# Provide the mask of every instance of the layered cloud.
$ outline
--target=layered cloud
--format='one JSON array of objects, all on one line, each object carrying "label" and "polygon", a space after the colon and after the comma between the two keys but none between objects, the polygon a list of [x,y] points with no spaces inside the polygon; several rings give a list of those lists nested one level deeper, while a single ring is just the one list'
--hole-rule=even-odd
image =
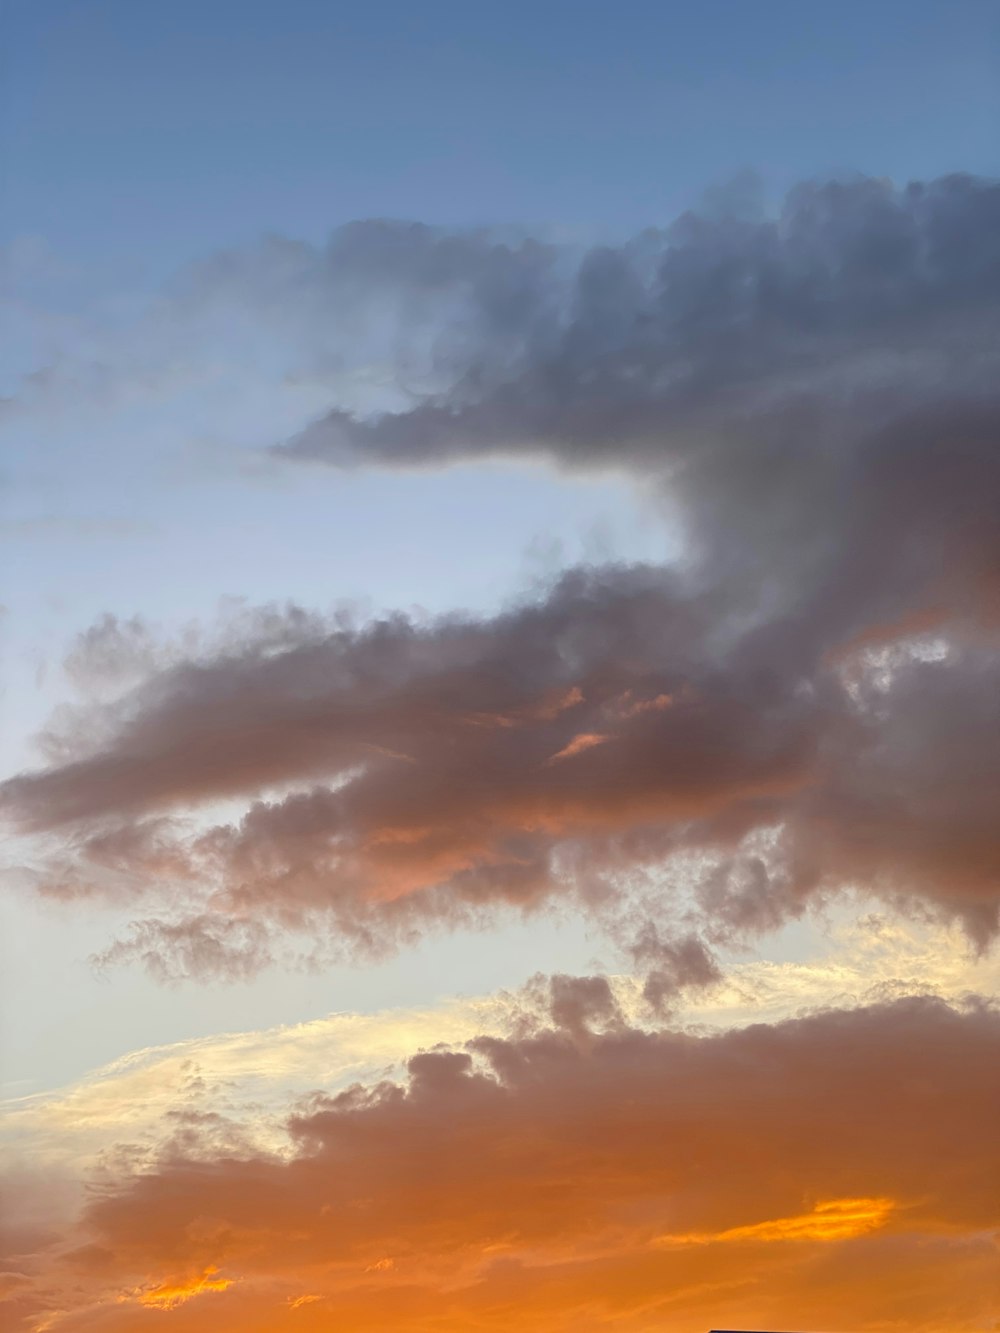
[{"label": "layered cloud", "polygon": [[[62,1089],[13,1098],[3,1103],[3,1146],[10,1158],[77,1178],[122,1143],[146,1164],[166,1135],[192,1111],[228,1125],[239,1124],[244,1137],[258,1148],[280,1148],[282,1119],[290,1099],[309,1094],[320,1082],[328,1093],[400,1073],[412,1051],[445,1043],[455,1048],[477,1036],[510,1036],[547,1013],[563,1029],[578,1036],[616,1011],[633,1027],[654,1025],[641,976],[616,974],[606,977],[535,976],[521,988],[473,998],[452,998],[423,1008],[333,1013],[301,1023],[255,1031],[226,1032],[133,1051]],[[796,960],[727,959],[723,978],[686,996],[673,1021],[698,1034],[779,1021],[827,1009],[863,1007],[908,995],[936,997],[960,1006],[970,995],[1000,992],[1000,958],[996,951],[976,957],[963,950],[957,929],[907,923],[886,915],[857,919],[848,907],[807,945],[798,926],[766,942],[769,954],[785,954],[794,940]]]},{"label": "layered cloud", "polygon": [[[852,887],[954,913],[981,943],[996,930],[998,871],[994,828],[998,707],[993,654],[978,640],[905,639],[890,655],[859,647],[846,662],[821,641],[808,666],[777,651],[765,662],[759,627],[737,634],[733,618],[662,570],[629,568],[568,573],[545,598],[490,619],[469,618],[419,625],[403,618],[341,629],[295,614],[226,650],[152,669],[125,695],[64,718],[47,737],[52,763],[4,785],[6,807],[46,848],[35,881],[47,894],[95,894],[145,905],[148,916],[111,956],[169,956],[182,971],[251,971],[268,959],[272,929],[324,926],[367,950],[390,948],[431,924],[473,922],[498,909],[530,910],[568,897],[602,916],[627,897],[658,905],[633,933],[632,950],[657,968],[657,921],[673,926],[684,915],[713,941],[773,927],[833,892]],[[705,954],[694,951],[691,978],[712,976]],[[668,940],[661,956],[675,970],[682,958]]]},{"label": "layered cloud", "polygon": [[209,1116],[191,1116],[140,1171],[108,1170],[75,1227],[13,1243],[7,1258],[9,1316],[24,1329],[140,1329],[166,1309],[174,1328],[319,1329],[333,1322],[360,1329],[491,1328],[668,1330],[675,1333],[733,1321],[773,1326],[978,1330],[996,1312],[999,1171],[994,1124],[1000,1101],[1000,1025],[995,1011],[979,1002],[955,1009],[936,999],[913,999],[701,1037],[632,1027],[600,979],[574,983],[586,1011],[567,1012],[565,987],[520,1035],[475,1037],[463,1047],[425,1051],[409,1060],[407,1079],[314,1094],[287,1119],[285,1147],[264,1152]]},{"label": "layered cloud", "polygon": [[[310,310],[299,332],[354,327],[385,350],[400,402],[380,414],[344,403],[276,451],[286,461],[409,467],[500,454],[630,474],[683,536],[683,557],[670,568],[608,566],[568,571],[543,592],[495,616],[351,623],[295,611],[262,613],[214,642],[162,645],[138,622],[102,621],[70,653],[72,676],[99,689],[96,703],[56,719],[46,735],[47,766],[4,783],[3,806],[20,829],[38,837],[31,873],[41,891],[138,903],[134,933],[111,946],[107,959],[142,958],[164,974],[249,974],[272,958],[281,930],[321,932],[378,953],[435,924],[476,923],[558,902],[586,906],[650,970],[652,999],[716,976],[710,950],[721,941],[773,927],[848,889],[958,918],[979,947],[994,938],[1000,921],[998,613],[1000,186],[958,176],[903,189],[872,181],[800,187],[777,218],[711,212],[582,256],[549,244],[369,223],[339,232],[322,254],[290,246],[218,261],[189,276],[182,303],[251,293],[257,311]],[[417,373],[406,348],[430,348]]]},{"label": "layered cloud", "polygon": [[[794,580],[787,593],[802,612],[802,594],[824,593],[823,617],[841,617],[841,598],[908,597],[914,580],[961,567],[968,581],[986,580],[994,611],[998,561],[996,517],[985,497],[997,489],[997,311],[1000,306],[1000,185],[963,176],[900,189],[875,181],[803,186],[791,193],[777,218],[718,213],[685,216],[664,232],[646,232],[623,246],[589,251],[566,281],[558,267],[517,260],[518,282],[507,273],[507,301],[498,313],[487,282],[494,265],[480,258],[481,289],[466,285],[477,319],[472,321],[449,387],[396,411],[363,417],[339,408],[280,448],[284,456],[340,464],[415,465],[495,454],[548,458],[569,468],[615,468],[658,480],[698,554],[719,575]],[[413,255],[407,271],[422,271]]]}]

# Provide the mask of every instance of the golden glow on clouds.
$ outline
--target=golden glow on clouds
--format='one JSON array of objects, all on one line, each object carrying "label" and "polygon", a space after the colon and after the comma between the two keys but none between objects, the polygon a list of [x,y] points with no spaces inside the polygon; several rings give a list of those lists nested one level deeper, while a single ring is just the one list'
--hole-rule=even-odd
[{"label": "golden glow on clouds", "polygon": [[622,697],[619,711],[621,715],[628,718],[652,711],[662,711],[672,706],[675,701],[673,694],[661,693],[649,699],[633,699],[632,694],[629,690]]},{"label": "golden glow on clouds", "polygon": [[587,1032],[556,1018],[449,1050],[430,1041],[393,1083],[377,1078],[285,1105],[285,1150],[252,1143],[259,1105],[247,1101],[237,1122],[229,1086],[201,1106],[201,1075],[146,1135],[152,1151],[136,1160],[120,1130],[89,1198],[36,1239],[24,1231],[23,1282],[9,1293],[15,1328],[61,1333],[140,1333],[150,1316],[177,1333],[427,1333],[506,1333],[514,1326],[540,1333],[701,1333],[708,1327],[842,1327],[877,1333],[983,1333],[996,1274],[995,1111],[1000,1102],[1000,1016],[988,1006],[914,999],[828,1011],[781,1024],[754,1023],[708,1035],[632,1026],[622,1014]]},{"label": "golden glow on clouds", "polygon": [[839,1241],[866,1234],[883,1226],[896,1207],[894,1201],[884,1198],[835,1199],[817,1204],[811,1212],[801,1215],[764,1221],[711,1233],[691,1233],[658,1237],[654,1244],[661,1247],[746,1242],[762,1243],[800,1241]]},{"label": "golden glow on clouds", "polygon": [[569,743],[547,760],[547,764],[551,764],[571,758],[594,747],[606,743],[614,737],[600,733],[580,733],[572,738]]},{"label": "golden glow on clouds", "polygon": [[[698,1074],[702,1033],[747,1031],[766,1062],[775,1022],[794,1014],[835,1008],[857,1042],[866,1029],[849,1025],[852,1010],[920,988],[954,996],[997,991],[997,958],[971,958],[950,931],[883,917],[831,924],[828,935],[789,941],[813,954],[806,962],[741,962],[678,1017],[676,1060],[695,1060],[681,1081],[665,1080],[663,1096],[693,1100],[668,1124],[654,1102],[636,1109],[647,1075],[623,1091],[597,1083],[555,1091],[564,1067],[558,1059],[541,1078],[563,1107],[534,1099],[532,1076],[512,1085],[533,1109],[511,1122],[489,1083],[454,1082],[445,1065],[435,1065],[406,1110],[376,1094],[380,1078],[403,1076],[402,1062],[415,1053],[510,1033],[529,992],[450,1001],[424,1010],[335,1015],[298,1026],[227,1035],[134,1053],[58,1094],[9,1104],[7,1133],[20,1182],[11,1193],[27,1234],[72,1235],[91,1182],[115,1178],[137,1197],[81,1283],[70,1260],[8,1258],[7,1308],[33,1310],[25,1329],[63,1333],[133,1333],[128,1319],[155,1318],[181,1333],[285,1333],[328,1333],[331,1325],[363,1333],[506,1331],[520,1320],[537,1333],[593,1332],[609,1325],[633,1333],[699,1333],[711,1326],[793,1327],[799,1314],[810,1326],[980,1333],[983,1285],[997,1255],[987,1226],[989,1186],[951,1171],[949,1155],[965,1153],[960,1134],[924,1140],[919,1118],[884,1170],[867,1137],[887,1114],[884,1101],[838,1082],[829,1089],[840,1110],[815,1097],[809,1082],[830,1076],[821,1060],[798,1089],[795,1114],[812,1128],[797,1144],[783,1134],[781,1097],[766,1114],[745,1090],[720,1111],[715,1145],[702,1139],[730,1085],[724,1081],[688,1094],[683,1081]],[[325,1139],[338,1093],[355,1104],[359,1137],[316,1157],[289,1128],[290,1111]],[[992,1097],[985,1068],[963,1115],[948,1110],[951,1077],[972,1063],[960,1056],[953,1070],[932,1077],[942,1100],[928,1103],[930,1116],[966,1121]],[[636,1043],[644,1042],[640,980],[619,976],[612,986]],[[141,1202],[146,1184],[176,1171],[184,1191]],[[928,1204],[923,1189],[936,1169],[957,1191]],[[640,1203],[650,1169],[663,1175],[648,1217]],[[867,1080],[879,1078],[890,1047],[864,1055]],[[686,1212],[684,1176],[706,1200]],[[743,1156],[743,1140],[760,1147],[760,1162]],[[62,1247],[89,1253],[83,1236]],[[959,1306],[947,1301],[951,1290],[967,1292]],[[444,1301],[453,1315],[434,1324]],[[47,1309],[33,1304],[48,1285]]]},{"label": "golden glow on clouds", "polygon": [[216,1266],[208,1266],[199,1274],[190,1278],[165,1282],[151,1288],[131,1294],[124,1300],[133,1300],[140,1305],[161,1310],[171,1310],[202,1294],[213,1292],[224,1292],[234,1284],[231,1279],[216,1277],[219,1270]]},{"label": "golden glow on clouds", "polygon": [[[321,1086],[331,1092],[399,1065],[415,1050],[442,1042],[456,1045],[477,1035],[505,1032],[516,1010],[516,995],[502,994],[445,1001],[425,1009],[333,1014],[301,1024],[191,1040],[132,1052],[63,1090],[3,1102],[3,1148],[13,1162],[30,1158],[75,1170],[123,1138],[135,1143],[155,1129],[198,1081],[202,1110],[254,1106],[254,1142],[278,1150],[285,1139],[276,1122],[291,1097]],[[955,930],[874,916],[840,923],[813,945],[813,956],[792,962],[749,961],[732,965],[720,986],[693,999],[682,1016],[691,1023],[727,1028],[757,1021],[774,1022],[808,1009],[859,1004],[897,994],[923,991],[947,996],[1000,993],[1000,955],[974,957]],[[633,1022],[640,1016],[640,984],[630,976],[612,979],[620,1005]]]}]

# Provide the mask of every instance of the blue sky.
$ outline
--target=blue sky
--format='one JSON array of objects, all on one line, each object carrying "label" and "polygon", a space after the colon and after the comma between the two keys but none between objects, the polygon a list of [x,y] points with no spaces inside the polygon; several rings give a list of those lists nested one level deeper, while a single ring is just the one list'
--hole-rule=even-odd
[{"label": "blue sky", "polygon": [[43,235],[59,253],[92,266],[125,265],[154,276],[217,247],[247,242],[268,229],[319,241],[331,226],[356,217],[404,217],[451,224],[512,222],[622,232],[667,219],[709,187],[750,168],[775,192],[805,176],[857,172],[901,178],[933,176],[945,170],[989,171],[995,164],[998,115],[998,15],[989,0],[884,0],[822,4],[712,0],[697,5],[639,0],[610,5],[587,0],[334,4],[313,0],[180,0],[165,6],[117,0],[8,0],[4,7],[3,153],[5,180],[4,235]]}]

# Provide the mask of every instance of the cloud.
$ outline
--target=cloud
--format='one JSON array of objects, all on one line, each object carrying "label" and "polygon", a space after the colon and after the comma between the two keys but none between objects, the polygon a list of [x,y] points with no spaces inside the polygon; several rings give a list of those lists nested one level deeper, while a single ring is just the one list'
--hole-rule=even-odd
[{"label": "cloud", "polygon": [[1000,1099],[1000,1021],[994,1009],[913,999],[707,1036],[640,1030],[619,1019],[607,1027],[538,1028],[521,1036],[473,1038],[463,1049],[429,1050],[410,1059],[407,1081],[361,1085],[303,1102],[287,1121],[290,1152],[195,1153],[175,1141],[139,1173],[107,1179],[87,1205],[77,1228],[31,1259],[36,1291],[14,1298],[28,1328],[47,1310],[54,1329],[134,1328],[146,1298],[177,1294],[179,1329],[281,1327],[292,1309],[308,1329],[344,1319],[356,1328],[509,1327],[513,1310],[539,1331],[594,1328],[610,1320],[622,1328],[684,1330],[744,1314],[748,1323],[878,1328],[895,1321],[919,1329],[980,1327],[995,1300],[998,1171],[993,1128]]},{"label": "cloud", "polygon": [[210,1264],[200,1273],[178,1282],[165,1282],[124,1294],[124,1301],[135,1301],[141,1306],[164,1310],[171,1310],[206,1292],[224,1292],[234,1284],[231,1279],[217,1277],[218,1269]]},{"label": "cloud", "polygon": [[655,1239],[654,1244],[667,1247],[741,1242],[783,1242],[801,1240],[833,1241],[853,1238],[877,1230],[886,1225],[896,1207],[894,1200],[882,1198],[860,1198],[856,1199],[840,1199],[817,1203],[809,1213],[787,1218],[779,1218],[717,1232],[699,1232],[684,1234],[667,1234]]},{"label": "cloud", "polygon": [[[155,406],[159,420],[181,407],[193,434],[243,446],[276,430],[295,429],[334,400],[363,410],[407,403],[414,393],[449,384],[462,351],[488,332],[495,357],[512,361],[523,352],[522,320],[533,294],[547,302],[541,274],[566,268],[573,259],[545,241],[492,229],[457,234],[419,224],[372,220],[340,227],[320,246],[273,234],[242,250],[226,250],[183,268],[155,291],[125,287],[90,295],[53,270],[43,283],[10,247],[0,248],[0,283],[18,317],[20,340],[8,350],[8,391],[1,403],[6,419],[126,419],[132,409]],[[542,329],[549,317],[541,309],[534,320]]]},{"label": "cloud", "polygon": [[204,915],[200,917],[189,917],[179,923],[152,918],[133,923],[127,938],[116,940],[92,960],[100,970],[130,961],[141,961],[155,980],[166,983],[186,978],[216,977],[234,981],[250,979],[274,961],[269,945],[267,931],[260,922],[253,920],[224,921],[217,916]]},{"label": "cloud", "polygon": [[24,1288],[31,1285],[31,1280],[27,1275],[13,1271],[0,1272],[0,1302],[7,1300]]},{"label": "cloud", "polygon": [[[615,468],[658,483],[699,554],[718,573],[758,580],[793,573],[798,592],[814,592],[854,550],[849,577],[878,568],[870,596],[933,568],[942,556],[996,585],[998,528],[985,496],[997,486],[997,313],[1000,294],[1000,184],[952,175],[901,189],[876,180],[801,185],[790,193],[778,217],[749,219],[719,211],[687,214],[667,229],[584,254],[566,283],[563,268],[542,265],[512,287],[506,321],[497,327],[485,302],[451,386],[391,413],[360,415],[339,407],[278,449],[281,456],[347,465],[408,466],[495,455],[547,458],[567,468]],[[510,363],[511,326],[519,332],[522,353]],[[841,590],[829,588],[827,616]]]},{"label": "cloud", "polygon": [[402,617],[353,626],[267,611],[257,632],[249,614],[238,637],[193,656],[162,654],[117,626],[86,635],[71,659],[77,674],[105,661],[112,639],[128,673],[140,658],[156,662],[131,690],[58,720],[45,741],[53,763],[3,784],[4,807],[48,849],[35,874],[42,892],[151,905],[130,936],[110,948],[105,961],[144,958],[162,973],[243,975],[273,956],[267,932],[318,929],[376,954],[397,947],[435,923],[473,925],[503,910],[528,911],[570,897],[605,922],[623,897],[640,900],[667,943],[685,921],[715,943],[773,928],[832,894],[854,889],[955,915],[981,945],[995,934],[1000,893],[993,797],[999,769],[995,659],[989,639],[905,639],[843,659],[822,644],[808,665],[784,654],[783,634],[766,658],[759,625],[746,630],[668,571],[636,566],[567,572],[544,596],[489,618],[452,618],[419,625]]},{"label": "cloud", "polygon": [[[785,954],[795,938],[796,962],[728,957],[721,979],[705,986],[705,959],[694,940],[664,940],[652,931],[637,941],[638,975],[532,977],[523,988],[491,995],[443,1000],[427,1008],[333,1013],[301,1023],[256,1031],[224,1033],[131,1052],[64,1089],[7,1100],[3,1105],[4,1141],[12,1160],[78,1173],[120,1142],[144,1146],[147,1153],[180,1123],[177,1117],[195,1111],[242,1124],[257,1147],[275,1152],[280,1146],[282,1114],[290,1099],[310,1093],[319,1077],[327,1091],[338,1091],[357,1081],[370,1082],[402,1067],[413,1050],[445,1043],[455,1047],[478,1035],[524,1035],[547,1023],[582,1040],[584,1033],[660,1023],[643,993],[645,968],[671,969],[673,1021],[703,1032],[779,1021],[824,1009],[862,1007],[905,995],[924,994],[958,1004],[971,993],[991,994],[1000,989],[1000,956],[976,956],[963,949],[957,931],[883,915],[860,918],[847,906],[807,948],[794,925],[788,938],[769,941],[769,952]],[[27,1187],[19,1192],[22,1202],[34,1193]]]},{"label": "cloud", "polygon": [[562,749],[545,761],[548,764],[559,762],[579,754],[596,745],[603,744],[613,738],[611,736],[597,733],[580,733],[572,738]]},{"label": "cloud", "polygon": [[[290,245],[214,260],[177,288],[180,304],[249,294],[280,323],[292,289],[310,306],[310,330],[343,315],[384,342],[385,327],[440,332],[414,381],[440,383],[380,417],[343,405],[281,451],[285,458],[400,466],[508,454],[633,475],[685,535],[684,556],[669,568],[608,566],[567,571],[542,592],[492,617],[325,619],[295,608],[247,610],[239,624],[178,647],[155,642],[142,621],[102,621],[77,644],[67,665],[78,684],[101,680],[102,701],[56,717],[43,738],[48,765],[5,782],[2,806],[20,830],[36,837],[30,869],[42,892],[145,904],[131,933],[111,946],[107,959],[145,959],[165,975],[242,975],[275,954],[268,936],[303,929],[375,954],[399,947],[433,925],[486,924],[498,913],[572,901],[601,921],[630,921],[632,957],[652,926],[670,949],[694,933],[703,949],[774,927],[845,891],[955,916],[981,948],[1000,928],[1000,856],[993,828],[1000,767],[998,699],[1000,408],[997,392],[1000,185],[958,176],[901,189],[871,180],[799,187],[775,219],[710,212],[581,257],[544,244],[381,223],[337,232],[324,255]],[[411,366],[405,338],[394,365],[400,380]]]},{"label": "cloud", "polygon": [[[549,460],[562,468],[623,471],[660,499],[670,522],[686,536],[686,560],[698,585],[757,625],[761,670],[771,670],[778,656],[807,670],[821,641],[832,650],[859,634],[934,613],[999,624],[1000,528],[990,497],[1000,489],[1000,399],[997,395],[1000,293],[1000,184],[953,175],[902,189],[874,179],[798,186],[777,217],[748,217],[715,209],[686,215],[669,228],[585,254],[565,282],[564,268],[541,268],[521,308],[522,355],[512,364],[495,353],[488,318],[450,386],[391,413],[361,415],[339,407],[278,450],[283,457],[357,466],[415,466],[498,455]],[[560,312],[539,332],[538,309]]]}]

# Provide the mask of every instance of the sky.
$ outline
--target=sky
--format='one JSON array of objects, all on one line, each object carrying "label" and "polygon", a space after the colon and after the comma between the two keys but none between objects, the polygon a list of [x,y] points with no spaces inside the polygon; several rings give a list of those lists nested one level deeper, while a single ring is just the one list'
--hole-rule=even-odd
[{"label": "sky", "polygon": [[529,1330],[533,1333],[698,1333],[721,1327],[972,1333],[1000,1328],[1000,840],[1000,527],[1000,337],[1000,20],[992,3],[603,3],[125,3],[119,0],[4,0],[0,83],[0,818],[4,822],[0,908],[0,1324],[29,1333]]}]

